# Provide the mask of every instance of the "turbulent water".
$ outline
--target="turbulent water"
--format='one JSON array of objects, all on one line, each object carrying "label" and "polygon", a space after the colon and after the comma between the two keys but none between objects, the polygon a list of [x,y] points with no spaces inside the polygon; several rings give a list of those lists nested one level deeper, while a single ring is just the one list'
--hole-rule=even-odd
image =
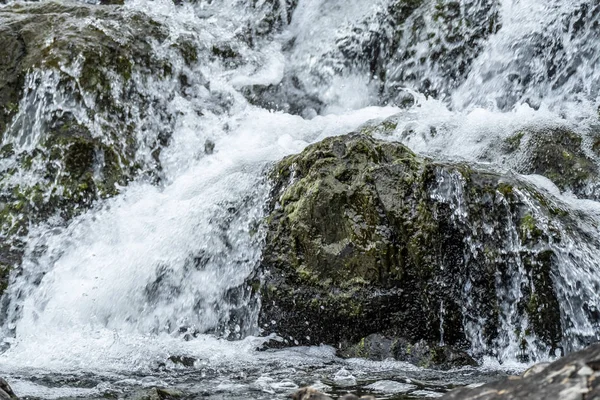
[{"label": "turbulent water", "polygon": [[[117,395],[160,384],[219,398],[282,398],[300,384],[316,384],[372,390],[387,396],[412,391],[412,396],[434,396],[449,385],[487,380],[486,369],[436,373],[393,361],[381,363],[337,360],[331,348],[299,348],[282,351],[255,351],[266,340],[256,322],[260,301],[241,288],[259,263],[264,233],[261,224],[270,188],[266,176],[272,163],[326,137],[347,133],[369,121],[396,116],[398,128],[384,139],[402,141],[415,151],[435,157],[487,163],[490,168],[504,170],[512,166],[497,144],[525,127],[568,126],[585,133],[595,129],[600,81],[598,39],[599,5],[590,1],[542,0],[464,0],[451,3],[447,16],[434,16],[441,3],[425,0],[399,29],[385,17],[390,0],[300,0],[294,10],[280,6],[281,27],[249,45],[239,32],[259,22],[260,11],[243,1],[217,0],[175,5],[169,0],[126,0],[123,13],[144,12],[169,27],[167,44],[153,44],[158,57],[174,57],[168,44],[189,36],[200,49],[228,44],[241,55],[239,61],[204,60],[192,68],[175,63],[187,75],[210,81],[210,92],[196,85],[184,95],[173,94],[176,80],[144,81],[144,94],[154,99],[154,114],[130,113],[139,143],[152,143],[165,128],[173,132],[168,145],[160,152],[160,180],[137,178],[113,198],[100,201],[65,225],[52,220],[30,227],[21,268],[11,276],[2,331],[4,353],[0,355],[0,373],[13,378],[16,393],[47,398]],[[574,349],[598,338],[598,325],[582,311],[600,309],[600,233],[600,203],[561,192],[544,177],[532,176],[527,178],[578,214],[591,239],[586,243],[564,240],[556,244],[562,267],[558,290],[567,329],[564,349]],[[81,105],[62,93],[51,71],[32,71],[26,83],[32,88],[4,141],[24,151],[34,147],[44,134],[42,121],[53,109],[69,110],[100,137],[104,126],[84,112]],[[519,323],[511,318],[520,287],[518,267],[513,282],[505,282],[504,330],[487,365],[515,366],[520,342],[513,332]],[[474,352],[484,351],[476,322],[468,329]],[[152,165],[152,147],[141,146],[136,156],[141,164]],[[168,359],[173,355],[196,358],[195,366],[188,369]],[[35,182],[40,177],[33,173],[12,179]],[[396,31],[403,31],[402,40],[391,44]],[[260,92],[265,85],[275,85],[271,93]],[[78,75],[76,59],[68,68]],[[101,21],[81,20],[82,24],[95,23],[102,27]],[[103,27],[114,36],[116,27]],[[591,158],[591,139],[585,138]],[[444,60],[453,50],[458,56]]]}]

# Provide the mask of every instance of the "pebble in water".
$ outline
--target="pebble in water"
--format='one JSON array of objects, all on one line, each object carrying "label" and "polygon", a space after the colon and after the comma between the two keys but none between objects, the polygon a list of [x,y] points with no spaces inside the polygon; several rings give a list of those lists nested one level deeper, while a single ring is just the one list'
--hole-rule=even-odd
[{"label": "pebble in water", "polygon": [[300,389],[290,396],[294,400],[333,400],[332,398],[320,392],[313,388],[309,387],[305,387]]},{"label": "pebble in water", "polygon": [[[290,396],[294,400],[333,400],[332,398],[326,395],[311,387],[305,387],[300,389]],[[371,396],[363,396],[359,397],[353,394],[349,393],[339,398],[339,400],[375,400],[375,397]]]},{"label": "pebble in water", "polygon": [[375,400],[375,397],[373,396],[363,396],[359,397],[353,394],[346,394],[339,399],[342,400]]},{"label": "pebble in water", "polygon": [[334,375],[333,379],[335,383],[339,386],[343,387],[352,386],[356,385],[356,379],[349,371],[344,368],[342,368]]}]

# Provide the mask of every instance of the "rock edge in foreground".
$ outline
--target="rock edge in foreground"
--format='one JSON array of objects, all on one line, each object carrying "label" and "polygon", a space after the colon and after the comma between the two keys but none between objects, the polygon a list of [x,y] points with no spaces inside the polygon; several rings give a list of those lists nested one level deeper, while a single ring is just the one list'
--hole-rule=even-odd
[{"label": "rock edge in foreground", "polygon": [[486,384],[476,388],[459,388],[445,395],[440,399],[447,400],[469,400],[474,399],[481,400],[504,399],[555,400],[587,400],[600,399],[600,344],[595,344],[585,349],[571,354],[543,368],[532,369],[519,377],[511,377],[498,381]]}]

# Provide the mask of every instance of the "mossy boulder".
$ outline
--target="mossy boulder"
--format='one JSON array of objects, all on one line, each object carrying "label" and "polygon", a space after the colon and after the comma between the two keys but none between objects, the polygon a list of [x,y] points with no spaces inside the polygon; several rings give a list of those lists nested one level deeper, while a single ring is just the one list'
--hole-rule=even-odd
[{"label": "mossy boulder", "polygon": [[568,191],[580,197],[595,199],[600,199],[600,169],[592,149],[588,150],[584,141],[584,136],[567,127],[555,126],[543,128],[534,127],[518,131],[504,140],[502,147],[503,153],[509,155],[506,163],[518,172],[524,174],[535,174],[542,175],[551,180],[562,191]]},{"label": "mossy boulder", "polygon": [[4,49],[0,55],[0,244],[0,295],[7,284],[8,271],[19,264],[24,245],[23,239],[34,225],[47,222],[52,216],[52,224],[62,224],[92,206],[98,200],[115,195],[134,178],[143,176],[154,181],[160,179],[160,149],[168,143],[173,127],[173,115],[167,111],[165,94],[185,90],[178,75],[198,62],[198,46],[194,39],[184,36],[171,38],[167,27],[145,14],[115,6],[109,7],[79,3],[46,1],[33,3],[14,3],[0,8],[0,46]]},{"label": "mossy boulder", "polygon": [[[442,343],[457,351],[469,349],[491,353],[506,340],[522,341],[521,356],[527,359],[533,349],[550,352],[559,347],[562,339],[561,315],[554,285],[558,259],[550,242],[561,240],[552,219],[568,218],[562,210],[537,190],[518,178],[459,163],[438,162],[418,156],[401,144],[376,140],[367,135],[357,133],[331,138],[310,146],[300,154],[286,158],[276,165],[273,176],[274,188],[263,260],[261,327],[265,333],[275,332],[283,338],[283,345],[324,343],[347,348],[374,333],[415,345],[422,341],[430,350]],[[518,327],[515,332],[506,333],[507,318],[512,327]],[[518,285],[512,294],[510,285]]]}]

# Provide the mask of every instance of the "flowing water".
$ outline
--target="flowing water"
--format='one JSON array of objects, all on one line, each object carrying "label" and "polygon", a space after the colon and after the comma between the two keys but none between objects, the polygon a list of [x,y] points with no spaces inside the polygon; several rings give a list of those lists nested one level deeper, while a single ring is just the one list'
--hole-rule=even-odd
[{"label": "flowing water", "polygon": [[[524,367],[516,358],[521,340],[512,333],[521,322],[513,320],[514,306],[519,297],[522,266],[514,265],[513,282],[498,282],[505,292],[501,322],[507,334],[500,337],[484,367],[445,372],[425,370],[404,363],[337,359],[331,347],[257,351],[268,338],[256,323],[260,301],[243,288],[259,262],[264,233],[261,225],[270,188],[266,176],[272,163],[326,137],[347,133],[370,121],[396,116],[398,128],[383,139],[402,141],[416,152],[440,158],[485,163],[489,168],[505,171],[514,162],[500,151],[498,144],[525,127],[567,126],[583,133],[589,156],[598,161],[592,149],[600,81],[598,41],[599,2],[550,0],[465,0],[448,3],[446,15],[435,15],[445,8],[441,2],[423,1],[399,27],[386,16],[390,0],[300,0],[294,9],[279,1],[280,27],[265,36],[244,32],[264,17],[262,1],[213,0],[175,6],[171,0],[127,0],[121,13],[145,13],[169,28],[166,43],[151,43],[155,56],[174,60],[174,68],[190,77],[191,87],[183,94],[175,89],[179,81],[134,75],[144,99],[152,98],[150,112],[144,113],[132,99],[129,112],[139,146],[135,158],[150,171],[153,167],[152,145],[165,129],[171,132],[170,140],[160,153],[159,179],[137,178],[112,198],[99,201],[66,224],[53,217],[29,228],[21,267],[13,273],[3,303],[0,374],[11,380],[17,394],[44,398],[122,396],[155,386],[166,386],[213,399],[283,398],[299,385],[312,384],[334,393],[352,389],[388,397],[410,392],[413,397],[436,397],[451,385],[477,383]],[[563,234],[555,249],[562,261],[557,285],[565,327],[565,349],[576,349],[599,338],[598,320],[593,317],[600,306],[600,204],[593,199],[577,199],[572,193],[560,193],[548,178],[524,176],[578,216],[587,240]],[[85,111],[94,99],[73,100],[51,70],[31,71],[25,83],[30,89],[1,145],[12,143],[18,153],[35,148],[44,135],[44,120],[55,110],[68,110],[97,137],[114,144],[103,132],[110,119],[91,118]],[[238,54],[236,60],[203,58],[191,68],[178,61],[170,46],[184,36],[201,49],[229,45]],[[467,327],[474,353],[490,354],[480,335],[476,315]],[[439,195],[454,205],[460,218],[460,181]],[[120,27],[89,17],[80,24],[94,24],[116,38]],[[10,177],[18,182],[34,183],[42,179],[37,169]],[[347,54],[363,54],[375,44],[380,54],[369,60]],[[77,77],[80,72],[76,58],[62,69]],[[5,172],[17,159],[6,158],[0,166]],[[469,287],[465,285],[465,306],[469,308]],[[259,91],[267,85],[275,85],[270,94]],[[118,96],[120,82],[117,78],[112,87]],[[244,36],[257,35],[252,45]],[[549,356],[541,351],[536,360]],[[392,39],[401,30],[400,41]]]}]

